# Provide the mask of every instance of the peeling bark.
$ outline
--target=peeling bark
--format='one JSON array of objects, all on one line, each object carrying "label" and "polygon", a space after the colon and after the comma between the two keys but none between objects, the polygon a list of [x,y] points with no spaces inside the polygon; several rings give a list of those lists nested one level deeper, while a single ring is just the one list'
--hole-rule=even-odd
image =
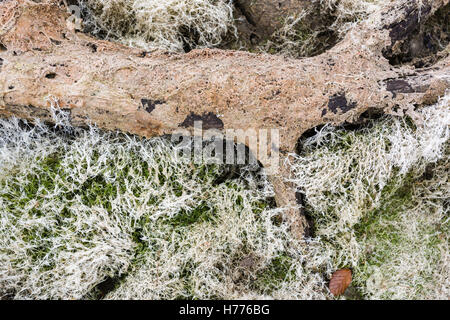
[{"label": "peeling bark", "polygon": [[[384,55],[389,51],[396,52],[407,39],[414,23],[418,23],[418,1],[397,0],[389,2],[382,10],[352,31],[335,47],[316,57],[297,60],[263,54],[204,49],[194,50],[187,54],[171,54],[163,52],[148,52],[97,39],[76,31],[67,22],[68,14],[55,2],[36,3],[26,0],[9,0],[0,4],[0,117],[15,116],[31,120],[38,117],[51,122],[49,97],[57,99],[61,108],[70,110],[72,124],[79,127],[94,121],[102,129],[122,131],[147,137],[170,134],[182,127],[192,130],[191,123],[198,118],[216,129],[280,129],[282,164],[288,153],[295,152],[298,138],[307,130],[325,123],[351,123],[357,121],[364,112],[375,109],[389,113],[411,111],[415,106],[432,103],[448,88],[450,83],[448,47],[438,62],[429,68],[417,69],[411,66],[392,66]],[[290,207],[285,216],[293,225],[293,231],[300,237],[304,232],[307,220],[296,209],[295,191],[284,179],[290,174],[285,166],[281,172],[270,177],[275,188],[277,205]],[[420,23],[424,23],[438,9],[448,4],[449,0],[424,1],[425,9],[420,12]]]}]

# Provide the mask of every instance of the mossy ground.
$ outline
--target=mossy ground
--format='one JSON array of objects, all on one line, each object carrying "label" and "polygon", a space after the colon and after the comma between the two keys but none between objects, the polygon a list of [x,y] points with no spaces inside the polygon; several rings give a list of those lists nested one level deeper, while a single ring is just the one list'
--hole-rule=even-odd
[{"label": "mossy ground", "polygon": [[355,131],[325,127],[314,136],[303,141],[303,152],[293,163],[294,172],[292,180],[305,195],[306,208],[315,221],[315,236],[321,238],[321,245],[324,251],[329,250],[329,259],[336,268],[351,268],[353,272],[353,289],[359,297],[374,299],[444,299],[448,297],[449,287],[448,244],[448,174],[449,170],[448,119],[448,98],[441,100],[442,109],[423,108],[424,123],[415,126],[410,119],[386,118],[374,121],[364,128]]},{"label": "mossy ground", "polygon": [[[107,295],[125,295],[142,294],[157,298],[223,298],[231,294],[215,288],[215,293],[198,286],[197,282],[213,277],[219,282],[227,278],[231,286],[249,287],[248,271],[236,269],[235,264],[252,255],[258,260],[260,273],[272,268],[271,262],[284,253],[282,246],[276,249],[264,243],[264,235],[275,232],[283,236],[284,230],[271,229],[274,204],[271,191],[264,179],[259,181],[256,173],[243,168],[240,177],[218,183],[227,168],[216,165],[197,164],[177,158],[170,142],[162,139],[146,140],[113,133],[103,133],[92,127],[89,131],[78,129],[70,136],[55,132],[43,125],[29,127],[15,120],[2,122],[3,128],[13,140],[2,140],[2,152],[14,158],[3,159],[2,166],[4,174],[0,180],[0,195],[2,230],[0,238],[0,257],[3,263],[0,272],[0,292],[20,298],[98,298]],[[139,271],[149,272],[147,292],[123,292],[134,288],[127,285]],[[28,144],[21,144],[26,135],[34,137]],[[262,293],[263,288],[255,286],[254,291]],[[267,257],[259,257],[266,250]],[[12,149],[19,152],[11,156]]]},{"label": "mossy ground", "polygon": [[313,299],[331,298],[326,284],[332,272],[344,267],[353,269],[352,298],[384,299],[389,298],[447,298],[449,293],[448,144],[448,113],[444,113],[447,97],[437,105],[420,111],[425,123],[413,127],[409,121],[392,118],[378,119],[366,128],[355,131],[325,127],[316,135],[303,141],[303,154],[294,156],[291,164],[293,172],[292,180],[305,195],[305,205],[315,224],[315,237],[302,242],[292,238],[287,224],[279,219],[284,208],[275,208],[271,187],[262,171],[250,171],[244,167],[234,179],[222,179],[227,168],[218,165],[196,164],[179,157],[174,145],[163,139],[148,140],[116,133],[102,132],[93,127],[87,130],[71,128],[64,118],[56,121],[66,127],[54,130],[42,124],[28,126],[15,119],[0,121],[0,295],[14,298],[109,299],[236,299],[240,298]]}]

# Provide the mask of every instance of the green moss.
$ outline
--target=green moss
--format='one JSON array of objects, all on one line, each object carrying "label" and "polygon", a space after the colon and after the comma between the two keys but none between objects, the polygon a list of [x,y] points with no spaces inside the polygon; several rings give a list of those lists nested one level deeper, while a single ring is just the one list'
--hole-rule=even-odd
[{"label": "green moss", "polygon": [[416,182],[415,175],[413,170],[404,176],[400,176],[396,175],[383,189],[381,193],[381,197],[382,201],[377,208],[369,212],[363,216],[359,223],[354,226],[358,239],[362,240],[365,237],[373,235],[390,234],[394,234],[399,232],[392,232],[384,228],[380,228],[380,220],[393,221],[399,218],[406,206],[412,204],[414,185]]},{"label": "green moss", "polygon": [[[397,258],[396,255],[401,252],[403,247],[410,245],[410,240],[403,230],[400,222],[407,211],[407,210],[415,206],[414,191],[420,180],[415,173],[412,171],[404,176],[396,176],[382,191],[382,202],[380,206],[366,214],[354,228],[358,242],[367,244],[354,276],[354,283],[361,288],[366,287],[366,281],[370,278],[374,271],[374,267],[383,268]],[[429,250],[428,259],[430,263],[438,263],[440,252],[436,251],[439,245],[443,240],[439,231],[440,226],[428,226],[423,226],[424,230],[417,230],[426,235],[420,244],[421,250]],[[431,282],[432,276],[424,272],[419,271],[418,276],[424,280],[428,278]],[[422,293],[421,284],[411,283],[415,288],[416,293],[419,297]],[[390,299],[394,294],[387,292],[384,296],[385,299]]]},{"label": "green moss", "polygon": [[181,270],[180,279],[182,280],[184,289],[184,295],[182,296],[177,297],[176,300],[196,300],[195,295],[193,280],[193,275],[195,270],[198,266],[198,264],[191,260],[188,260],[183,266]]},{"label": "green moss", "polygon": [[292,267],[293,263],[292,257],[289,256],[283,253],[281,253],[269,263],[270,264],[256,274],[256,279],[253,284],[255,289],[261,292],[266,294],[270,294],[274,291],[277,290],[282,283],[285,282],[293,281],[295,277],[295,271]]},{"label": "green moss", "polygon": [[206,202],[202,202],[195,208],[189,212],[183,209],[179,212],[176,216],[169,220],[169,223],[173,226],[186,227],[191,225],[195,223],[209,222],[214,221],[215,209],[210,207]]},{"label": "green moss", "polygon": [[[332,133],[339,137],[304,149],[303,157],[325,157],[330,154],[336,167],[330,176],[338,182],[333,189],[324,181],[325,187],[319,190],[323,205],[316,211],[306,198],[306,204],[320,237],[303,248],[293,240],[280,216],[268,210],[276,204],[257,188],[260,181],[254,181],[248,172],[234,168],[205,164],[183,164],[172,157],[169,146],[161,142],[154,151],[149,144],[143,150],[138,142],[110,136],[102,142],[103,135],[96,136],[92,145],[88,142],[92,137],[75,138],[60,151],[45,157],[34,156],[29,168],[0,180],[0,204],[7,213],[3,216],[13,228],[20,222],[20,229],[14,235],[25,247],[14,266],[28,265],[31,270],[51,271],[52,277],[58,267],[55,263],[62,256],[69,261],[75,253],[93,260],[91,248],[100,247],[102,261],[91,269],[90,279],[94,279],[87,290],[90,297],[102,298],[107,290],[131,290],[145,275],[165,282],[162,296],[187,299],[231,297],[238,290],[251,294],[273,294],[276,298],[292,289],[291,296],[301,296],[295,291],[305,282],[318,289],[317,296],[325,297],[324,281],[333,269],[348,267],[353,269],[355,290],[367,295],[365,289],[375,267],[384,268],[408,241],[399,222],[415,202],[419,186],[424,178],[414,171],[404,175],[390,168],[383,172],[382,180],[375,175],[361,178],[361,172],[369,172],[363,165],[379,167],[372,161],[360,160],[361,154],[368,155],[364,142],[390,132],[385,123],[356,131],[338,129]],[[449,231],[449,222],[419,226],[425,236],[420,246],[429,262],[439,264],[438,246],[447,238],[442,236]],[[217,283],[226,283],[227,294],[216,291]],[[434,280],[426,270],[419,270],[420,278]],[[390,146],[377,138],[381,146],[375,153],[380,154],[384,147],[389,151]],[[64,279],[67,275],[64,260],[58,274]],[[427,292],[426,284],[417,283],[417,291]],[[319,166],[312,165],[311,177],[320,172]],[[13,249],[4,248],[2,254],[8,255]],[[54,281],[46,279],[44,286],[51,286]],[[348,203],[352,209],[346,211],[342,203]],[[157,282],[155,291],[161,290]],[[389,177],[390,181],[380,190]],[[115,251],[123,243],[127,244]]]}]

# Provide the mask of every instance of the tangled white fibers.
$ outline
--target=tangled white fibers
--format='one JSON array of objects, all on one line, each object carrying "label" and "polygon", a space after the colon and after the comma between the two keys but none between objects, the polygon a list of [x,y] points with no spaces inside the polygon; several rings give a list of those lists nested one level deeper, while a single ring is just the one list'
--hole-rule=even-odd
[{"label": "tangled white fibers", "polygon": [[222,40],[223,36],[229,32],[235,32],[232,1],[228,0],[103,0],[79,0],[80,7],[87,12],[84,23],[91,29],[93,34],[100,34],[119,41],[126,45],[139,47],[149,50],[159,49],[177,52],[182,52],[186,46],[192,48],[216,47]]},{"label": "tangled white fibers", "polygon": [[[161,138],[147,139],[90,128],[80,129],[71,127],[64,112],[52,112],[58,127],[50,127],[38,121],[33,126],[14,118],[0,121],[0,297],[20,299],[92,299],[97,298],[126,299],[222,298],[331,299],[327,284],[330,274],[340,267],[351,267],[354,274],[353,288],[360,298],[449,298],[448,142],[450,117],[447,94],[438,104],[421,109],[422,125],[392,117],[372,121],[371,126],[355,131],[326,127],[304,142],[304,153],[291,156],[292,180],[305,196],[307,209],[315,220],[315,237],[304,241],[295,240],[279,217],[284,208],[275,208],[272,200],[273,192],[264,174],[252,172],[243,168],[239,178],[218,182],[225,169],[216,165],[197,165],[180,158],[174,145]],[[109,281],[113,287],[105,291],[103,284]]]}]

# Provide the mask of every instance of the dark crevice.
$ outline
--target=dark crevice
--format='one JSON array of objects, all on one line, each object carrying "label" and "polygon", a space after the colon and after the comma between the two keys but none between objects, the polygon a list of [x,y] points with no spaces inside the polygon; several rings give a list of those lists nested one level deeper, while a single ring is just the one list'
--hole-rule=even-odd
[{"label": "dark crevice", "polygon": [[93,43],[88,43],[87,45],[91,50],[92,54],[93,53],[97,52],[97,45]]},{"label": "dark crevice", "polygon": [[[375,120],[378,120],[386,116],[385,115],[382,109],[372,108],[368,108],[367,110],[359,115],[359,117],[352,122],[345,122],[340,125],[335,127],[349,131],[359,131],[368,129],[373,127]],[[303,132],[303,133],[299,138],[296,145],[296,153],[301,154],[304,152],[303,147],[305,140],[314,136],[323,129],[324,125],[319,125]]]},{"label": "dark crevice", "polygon": [[106,295],[115,290],[119,285],[126,277],[128,274],[126,273],[124,274],[119,276],[111,277],[110,276],[106,277],[103,281],[96,285],[87,295],[87,297],[84,297],[83,300],[86,299],[103,300],[106,296]]},{"label": "dark crevice", "polygon": [[239,0],[233,0],[232,2],[235,7],[239,10],[246,19],[249,24],[256,27],[256,23],[255,22],[252,18],[248,11],[240,4]]},{"label": "dark crevice", "polygon": [[195,30],[194,30],[188,26],[182,26],[179,30],[179,31],[183,45],[183,49],[185,53],[189,53],[191,51],[196,48],[199,43],[200,39],[200,34]]},{"label": "dark crevice", "polygon": [[50,41],[55,45],[61,45],[62,42],[58,40],[56,40],[52,38],[50,38]]},{"label": "dark crevice", "polygon": [[[363,112],[353,123],[346,122],[336,127],[348,131],[359,131],[366,130],[374,126],[377,121],[385,116],[381,109],[370,108]],[[315,233],[315,220],[313,214],[308,210],[308,206],[306,196],[301,190],[296,190],[296,196],[297,204],[301,205],[301,213],[306,219],[307,225],[305,229],[305,238],[314,237]],[[307,139],[313,137],[324,128],[325,125],[320,125],[305,131],[300,137],[297,142],[296,149],[296,153],[300,155],[304,155],[305,151],[303,147],[304,144]]]},{"label": "dark crevice", "polygon": [[[213,185],[218,185],[228,181],[241,178],[244,172],[252,175],[257,179],[262,173],[263,165],[257,159],[250,149],[245,144],[237,143],[224,139],[221,137],[211,137],[213,138],[201,140],[201,149],[209,159],[210,163],[219,163],[223,171],[213,180]],[[191,152],[190,156],[193,160],[195,157],[195,144],[197,137],[188,137],[181,135],[165,135],[164,138],[172,141],[177,149],[181,150],[187,150]],[[230,152],[234,156],[231,160]],[[238,154],[240,155],[238,159]]]},{"label": "dark crevice", "polygon": [[422,176],[419,180],[424,181],[428,181],[432,180],[435,174],[436,163],[432,163],[427,165],[424,172]]},{"label": "dark crevice", "polygon": [[179,126],[185,128],[194,127],[195,123],[198,122],[202,124],[202,128],[206,130],[213,129],[222,129],[224,128],[224,124],[223,122],[218,116],[211,112],[201,114],[201,115],[191,112]]},{"label": "dark crevice", "polygon": [[296,191],[295,195],[297,203],[300,207],[300,212],[298,213],[305,217],[306,222],[306,226],[304,226],[304,237],[308,239],[309,238],[314,238],[315,236],[315,225],[314,220],[310,213],[306,208],[306,201],[305,196],[302,192],[298,191]]},{"label": "dark crevice", "polygon": [[52,73],[54,72],[50,73],[49,73],[45,75],[45,78],[50,79],[55,79],[56,77],[56,73]]}]

